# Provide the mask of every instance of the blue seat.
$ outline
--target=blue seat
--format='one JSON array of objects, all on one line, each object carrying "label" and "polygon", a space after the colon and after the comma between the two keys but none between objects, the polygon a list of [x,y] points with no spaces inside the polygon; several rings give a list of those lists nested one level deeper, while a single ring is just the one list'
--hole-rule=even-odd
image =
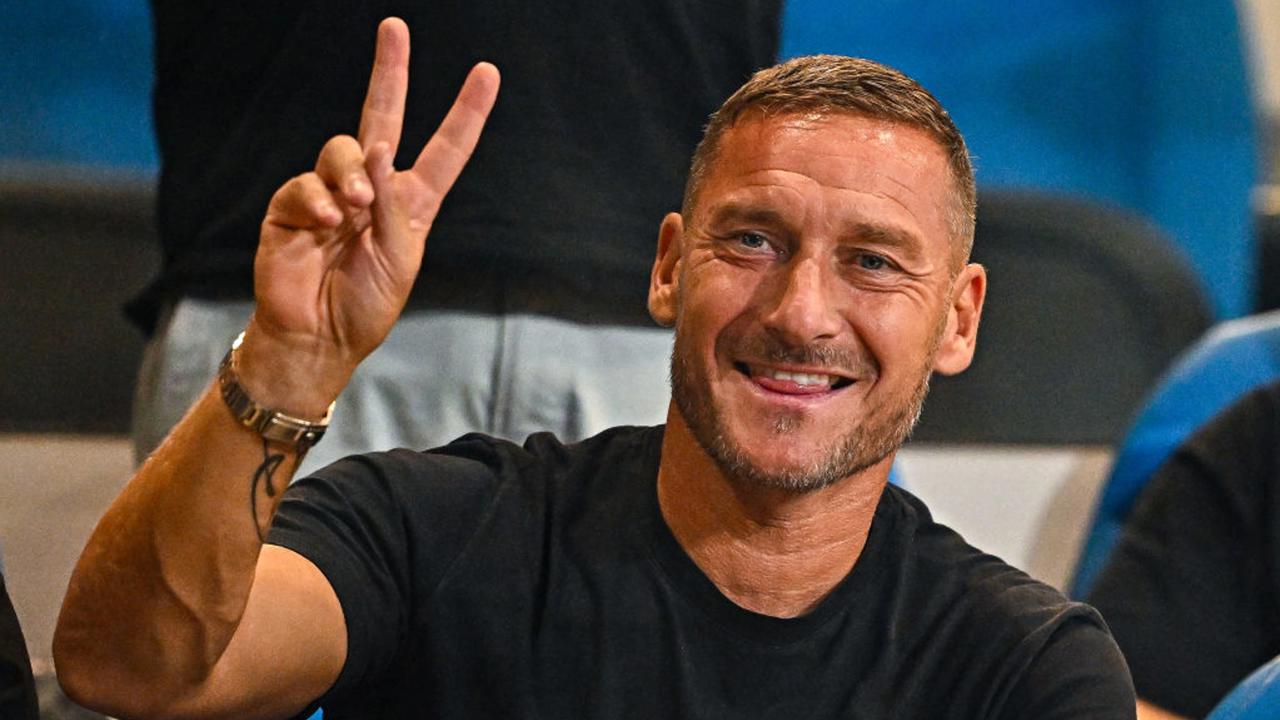
[{"label": "blue seat", "polygon": [[1103,489],[1078,566],[1072,590],[1074,597],[1086,597],[1117,540],[1143,486],[1155,471],[1189,435],[1227,405],[1251,389],[1280,376],[1280,310],[1218,324],[1179,357],[1158,382],[1126,437]]},{"label": "blue seat", "polygon": [[1280,657],[1277,657],[1256,670],[1233,689],[1211,712],[1206,720],[1273,720],[1280,717]]}]

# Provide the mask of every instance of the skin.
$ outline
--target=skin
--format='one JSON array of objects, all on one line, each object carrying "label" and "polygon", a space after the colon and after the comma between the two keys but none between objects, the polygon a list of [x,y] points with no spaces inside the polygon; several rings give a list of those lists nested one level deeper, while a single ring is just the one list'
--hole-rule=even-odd
[{"label": "skin", "polygon": [[[71,578],[52,647],[60,681],[72,700],[116,717],[289,717],[331,686],[345,661],[347,632],[341,608],[330,585],[314,565],[290,550],[261,544],[259,533],[269,522],[299,457],[289,446],[270,444],[235,421],[212,386],[125,488],[96,527]],[[292,178],[274,195],[264,221],[255,266],[256,308],[236,361],[241,383],[259,404],[317,420],[345,385],[358,363],[384,339],[405,303],[423,254],[425,237],[441,201],[470,156],[498,91],[496,68],[482,63],[471,71],[453,107],[412,167],[398,172],[391,165],[400,136],[408,76],[409,35],[403,21],[389,18],[379,26],[377,51],[358,137],[336,136],[322,149],[314,171]],[[259,469],[280,465],[266,482],[254,482]],[[257,502],[247,502],[252,487]]]},{"label": "skin", "polygon": [[[844,115],[743,122],[733,135],[686,227],[679,214],[663,220],[649,304],[656,319],[676,326],[696,403],[706,404],[756,476],[728,476],[676,407],[670,410],[657,486],[663,514],[688,553],[727,596],[747,608],[782,617],[804,613],[830,591],[857,559],[893,454],[861,453],[868,466],[804,491],[754,481],[799,472],[814,457],[829,457],[851,433],[877,437],[929,371],[959,372],[971,359],[986,281],[980,266],[949,267],[945,227],[946,177],[940,150],[916,131]],[[56,631],[54,652],[62,685],[76,702],[117,717],[289,717],[333,684],[346,659],[346,625],[335,592],[314,565],[295,553],[259,541],[299,460],[290,447],[270,445],[234,420],[212,387],[141,468],[100,522],[74,571]],[[255,268],[256,309],[237,359],[240,380],[255,401],[303,417],[320,418],[362,360],[382,341],[403,308],[439,203],[470,155],[497,93],[498,72],[484,63],[474,68],[449,114],[411,169],[393,170],[407,90],[408,30],[392,18],[380,25],[377,54],[358,137],[336,137],[323,148],[314,171],[289,180],[274,196],[264,221]],[[741,339],[764,337],[791,348],[831,345],[845,353],[837,368],[783,368],[844,373],[853,382],[839,391],[814,393],[779,381],[755,381],[739,372]],[[727,203],[772,211],[772,221],[746,229],[770,237],[767,253],[716,212]],[[865,268],[871,255],[889,260],[889,271]],[[779,439],[778,419],[791,428]]]},{"label": "skin", "polygon": [[1178,715],[1163,709],[1145,700],[1138,699],[1137,704],[1137,720],[1187,720],[1184,716]]},{"label": "skin", "polygon": [[[922,131],[878,119],[841,113],[815,116],[749,117],[725,133],[718,158],[688,219],[673,213],[664,220],[651,284],[650,309],[656,320],[676,327],[673,375],[684,375],[688,401],[672,405],[659,477],[659,496],[664,516],[690,555],[727,596],[748,609],[782,618],[807,613],[851,569],[863,545],[896,448],[909,426],[922,385],[931,372],[957,373],[971,362],[985,288],[985,273],[979,265],[955,266],[947,211],[952,201],[949,170],[941,147]],[[776,377],[777,370],[838,377],[836,384],[812,386]]]}]

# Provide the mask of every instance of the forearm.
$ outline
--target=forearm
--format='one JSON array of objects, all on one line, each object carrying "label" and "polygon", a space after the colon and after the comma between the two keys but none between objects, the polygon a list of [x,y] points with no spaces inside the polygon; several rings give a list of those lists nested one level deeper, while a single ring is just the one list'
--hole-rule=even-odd
[{"label": "forearm", "polygon": [[[233,418],[215,385],[208,390],[113,503],[93,533],[72,576],[55,635],[54,650],[60,676],[71,693],[110,710],[116,699],[150,697],[162,704],[198,689],[224,652],[243,615],[266,529],[298,461],[296,449],[284,443],[269,443]],[[278,393],[277,383],[263,382],[260,368],[271,366],[260,356],[245,365],[245,383],[252,396],[270,405]],[[303,398],[299,415],[319,402]],[[275,407],[293,408],[276,400]]]},{"label": "forearm", "polygon": [[[246,687],[280,701],[260,714],[297,710],[275,689],[284,678],[301,678],[298,696],[322,692],[337,676],[346,653],[344,620],[336,595],[320,572],[302,556],[275,547],[260,556],[263,535],[299,458],[291,448],[264,440],[236,420],[216,391],[209,390],[147,462],[100,521],[73,574],[53,643],[60,678],[73,695],[108,711],[126,706],[133,715],[232,714]],[[273,196],[262,225],[254,265],[255,314],[240,351],[242,386],[256,403],[305,419],[320,419],[361,361],[385,339],[406,301],[422,260],[425,237],[442,200],[468,159],[496,97],[499,80],[496,68],[484,63],[473,68],[446,117],[408,170],[396,171],[392,163],[399,145],[408,81],[409,31],[402,21],[390,17],[379,25],[377,47],[358,138],[342,135],[327,141],[312,170],[290,179]],[[308,633],[290,633],[288,621],[306,618]]]}]

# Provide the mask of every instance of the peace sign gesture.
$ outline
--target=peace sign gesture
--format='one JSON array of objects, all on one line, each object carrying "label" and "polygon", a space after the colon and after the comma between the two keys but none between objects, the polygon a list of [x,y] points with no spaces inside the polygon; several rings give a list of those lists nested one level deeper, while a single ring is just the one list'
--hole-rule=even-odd
[{"label": "peace sign gesture", "polygon": [[[421,263],[426,235],[445,196],[469,158],[496,97],[499,81],[498,70],[488,63],[478,64],[469,74],[452,107],[411,168],[397,172],[392,165],[400,139],[408,81],[409,34],[407,26],[399,18],[388,18],[379,25],[375,58],[357,138],[342,134],[327,141],[312,171],[289,180],[272,198],[262,228],[255,264],[255,293],[257,304],[244,351],[252,339],[260,355],[266,345],[277,363],[288,354],[291,367],[302,363],[320,374],[321,394],[337,394],[357,364],[383,341],[405,304]],[[289,404],[302,413],[314,405],[295,395]]]}]

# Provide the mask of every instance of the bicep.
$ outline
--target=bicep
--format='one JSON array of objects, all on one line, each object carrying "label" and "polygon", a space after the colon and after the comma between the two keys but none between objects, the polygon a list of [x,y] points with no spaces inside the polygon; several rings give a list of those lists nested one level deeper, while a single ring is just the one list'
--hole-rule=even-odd
[{"label": "bicep", "polygon": [[318,567],[294,550],[268,544],[262,548],[253,585],[243,617],[226,650],[198,696],[191,699],[189,710],[191,715],[248,718],[286,718],[298,713],[331,687],[341,671],[347,652],[347,631],[344,615],[335,591]]}]

